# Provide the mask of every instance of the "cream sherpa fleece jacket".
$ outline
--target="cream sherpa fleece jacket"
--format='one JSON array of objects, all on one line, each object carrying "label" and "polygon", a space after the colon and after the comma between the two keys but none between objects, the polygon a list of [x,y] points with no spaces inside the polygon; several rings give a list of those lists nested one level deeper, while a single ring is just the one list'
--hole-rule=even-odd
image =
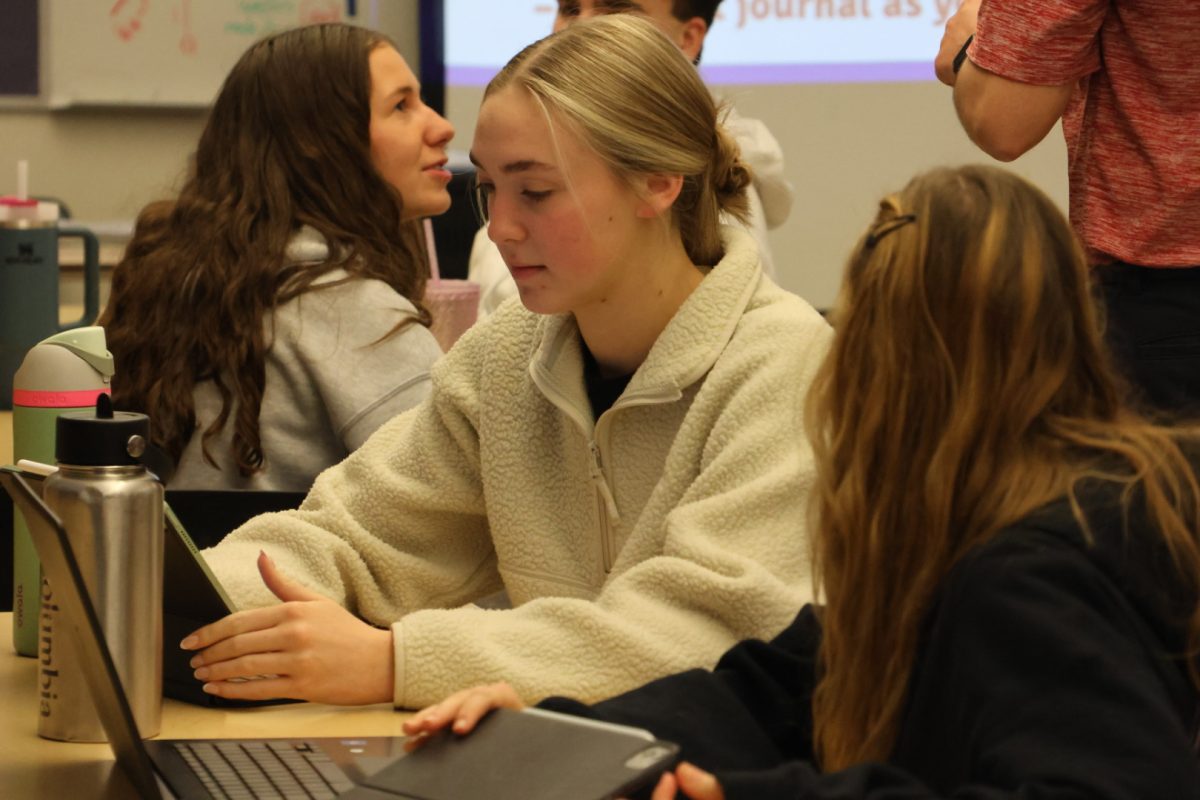
[{"label": "cream sherpa fleece jacket", "polygon": [[[770,638],[785,627],[811,595],[805,520],[813,463],[802,428],[802,400],[832,336],[829,327],[808,304],[762,277],[755,244],[745,232],[725,228],[726,255],[678,310],[619,399],[594,424],[582,377],[580,338],[572,316],[535,316],[513,301],[472,330],[434,367],[431,397],[385,425],[345,461],[321,474],[300,510],[256,517],[204,555],[237,603],[247,606],[275,603],[256,572],[255,556],[265,549],[284,572],[337,600],[371,623],[393,626],[395,648],[395,704],[422,707],[470,685],[505,679],[529,702],[556,693],[593,701],[686,668],[711,666],[728,647],[745,638]],[[482,609],[471,603],[503,589],[513,609]]]}]

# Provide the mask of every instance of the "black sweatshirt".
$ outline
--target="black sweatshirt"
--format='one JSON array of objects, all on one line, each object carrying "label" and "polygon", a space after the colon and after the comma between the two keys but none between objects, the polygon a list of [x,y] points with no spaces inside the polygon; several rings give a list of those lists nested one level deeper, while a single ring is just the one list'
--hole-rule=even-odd
[{"label": "black sweatshirt", "polygon": [[1119,508],[1090,502],[1088,515],[1095,543],[1088,546],[1065,500],[1044,508],[967,554],[948,574],[925,625],[895,750],[885,763],[867,763],[825,775],[813,767],[811,701],[820,628],[810,606],[773,642],[745,641],[727,652],[713,672],[695,670],[671,676],[591,707],[560,698],[546,700],[546,707],[643,727],[682,745],[684,758],[719,775],[728,800],[782,798],[904,800],[923,798],[1120,798],[1130,800],[1200,799],[1200,764],[1194,746],[1200,699],[1177,655],[1184,651],[1186,603],[1156,537],[1135,527],[1125,536]]}]

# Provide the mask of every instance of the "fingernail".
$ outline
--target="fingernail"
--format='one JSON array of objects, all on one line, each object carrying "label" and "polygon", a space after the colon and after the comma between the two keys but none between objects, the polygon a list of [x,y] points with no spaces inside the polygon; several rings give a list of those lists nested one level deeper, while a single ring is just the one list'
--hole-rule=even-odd
[{"label": "fingernail", "polygon": [[189,635],[180,642],[181,649],[192,649],[196,647],[199,641],[197,636],[193,635]]},{"label": "fingernail", "polygon": [[197,655],[189,660],[189,666],[194,669],[199,667],[204,664],[203,658],[199,655]]},{"label": "fingernail", "polygon": [[210,672],[207,667],[200,667],[194,671],[194,677],[198,680],[205,681],[209,676]]},{"label": "fingernail", "polygon": [[207,693],[216,695],[218,693],[216,685],[211,683],[206,683],[202,685],[202,690]]}]

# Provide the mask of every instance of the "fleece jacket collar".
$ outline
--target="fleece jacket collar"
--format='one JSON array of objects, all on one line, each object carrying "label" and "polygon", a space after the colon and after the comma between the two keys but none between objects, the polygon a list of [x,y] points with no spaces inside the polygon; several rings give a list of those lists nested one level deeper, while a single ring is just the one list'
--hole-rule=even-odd
[{"label": "fleece jacket collar", "polygon": [[[761,278],[761,266],[754,239],[739,227],[723,226],[722,233],[725,255],[684,302],[660,335],[613,408],[639,400],[651,402],[669,402],[679,398],[683,390],[705,375],[728,343]],[[579,409],[589,408],[585,387],[581,381],[582,357],[578,328],[573,314],[547,315],[541,322],[536,348],[529,369],[531,378],[551,400],[560,399]]]}]

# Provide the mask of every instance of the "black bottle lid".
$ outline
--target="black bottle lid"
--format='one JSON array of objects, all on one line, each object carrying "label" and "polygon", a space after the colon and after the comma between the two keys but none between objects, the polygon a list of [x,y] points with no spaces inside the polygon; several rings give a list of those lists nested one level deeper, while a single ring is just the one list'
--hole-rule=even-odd
[{"label": "black bottle lid", "polygon": [[60,415],[56,421],[56,461],[60,464],[76,466],[137,466],[142,464],[149,437],[149,417],[140,413],[114,411],[109,394],[100,394],[97,399],[95,411],[73,412]]}]

